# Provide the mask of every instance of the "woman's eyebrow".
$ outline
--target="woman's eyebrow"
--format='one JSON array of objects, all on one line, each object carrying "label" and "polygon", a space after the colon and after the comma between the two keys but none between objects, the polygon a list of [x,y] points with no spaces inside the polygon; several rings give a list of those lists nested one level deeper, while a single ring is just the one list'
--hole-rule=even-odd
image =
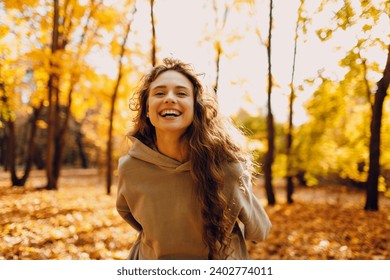
[{"label": "woman's eyebrow", "polygon": [[177,86],[174,88],[181,89],[189,90],[191,89],[186,86]]},{"label": "woman's eyebrow", "polygon": [[159,85],[151,88],[153,89],[151,90],[158,89],[164,89],[168,87],[163,85]]},{"label": "woman's eyebrow", "polygon": [[[158,85],[154,87],[153,86],[152,90],[161,89],[165,89],[168,87],[165,85]],[[179,85],[174,87],[177,89],[182,89],[189,90],[191,89],[186,86],[183,86]]]}]

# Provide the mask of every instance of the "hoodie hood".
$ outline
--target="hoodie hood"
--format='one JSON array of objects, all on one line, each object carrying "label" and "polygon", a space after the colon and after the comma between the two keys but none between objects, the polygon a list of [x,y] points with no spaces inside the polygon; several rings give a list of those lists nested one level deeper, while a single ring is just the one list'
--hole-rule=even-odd
[{"label": "hoodie hood", "polygon": [[160,167],[167,170],[179,172],[186,171],[190,171],[190,166],[189,161],[182,163],[165,155],[164,155],[159,152],[154,150],[148,146],[143,143],[135,137],[130,137],[133,144],[128,153],[131,157],[136,158],[143,161]]}]

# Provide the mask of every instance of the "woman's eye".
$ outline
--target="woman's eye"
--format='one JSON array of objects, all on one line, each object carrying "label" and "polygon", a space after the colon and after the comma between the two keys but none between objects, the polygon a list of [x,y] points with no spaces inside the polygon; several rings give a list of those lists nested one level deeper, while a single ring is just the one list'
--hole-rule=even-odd
[{"label": "woman's eye", "polygon": [[185,96],[188,95],[184,92],[178,92],[178,95],[181,96]]},{"label": "woman's eye", "polygon": [[157,92],[153,95],[155,95],[159,96],[160,94],[160,96],[165,94],[162,92]]}]

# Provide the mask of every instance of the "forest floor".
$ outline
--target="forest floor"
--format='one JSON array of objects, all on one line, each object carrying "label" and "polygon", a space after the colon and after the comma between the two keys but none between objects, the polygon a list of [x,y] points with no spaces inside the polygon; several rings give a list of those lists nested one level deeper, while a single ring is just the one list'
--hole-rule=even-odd
[{"label": "forest floor", "polygon": [[[126,259],[131,243],[136,239],[136,232],[120,218],[115,209],[116,188],[112,189],[112,194],[108,197],[104,185],[104,179],[97,170],[63,170],[58,191],[35,190],[45,183],[44,173],[40,171],[33,172],[25,188],[11,188],[8,174],[0,171],[0,259]],[[363,210],[365,199],[365,191],[344,186],[297,187],[294,196],[294,203],[290,205],[285,202],[285,192],[282,181],[275,181],[275,190],[277,202],[276,206],[264,206],[274,225],[266,241],[256,244],[248,244],[252,259],[343,259],[359,259],[390,260],[390,198],[381,194],[379,202],[380,210],[375,212],[367,212]],[[261,182],[253,188],[261,202],[266,205],[265,194]]]}]

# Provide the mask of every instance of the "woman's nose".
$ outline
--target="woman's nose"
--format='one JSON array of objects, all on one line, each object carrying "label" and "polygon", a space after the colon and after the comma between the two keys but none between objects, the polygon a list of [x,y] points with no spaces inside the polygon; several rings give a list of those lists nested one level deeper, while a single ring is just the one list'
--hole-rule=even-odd
[{"label": "woman's nose", "polygon": [[164,103],[176,103],[176,97],[174,93],[170,91],[170,92],[167,93],[164,100]]}]

